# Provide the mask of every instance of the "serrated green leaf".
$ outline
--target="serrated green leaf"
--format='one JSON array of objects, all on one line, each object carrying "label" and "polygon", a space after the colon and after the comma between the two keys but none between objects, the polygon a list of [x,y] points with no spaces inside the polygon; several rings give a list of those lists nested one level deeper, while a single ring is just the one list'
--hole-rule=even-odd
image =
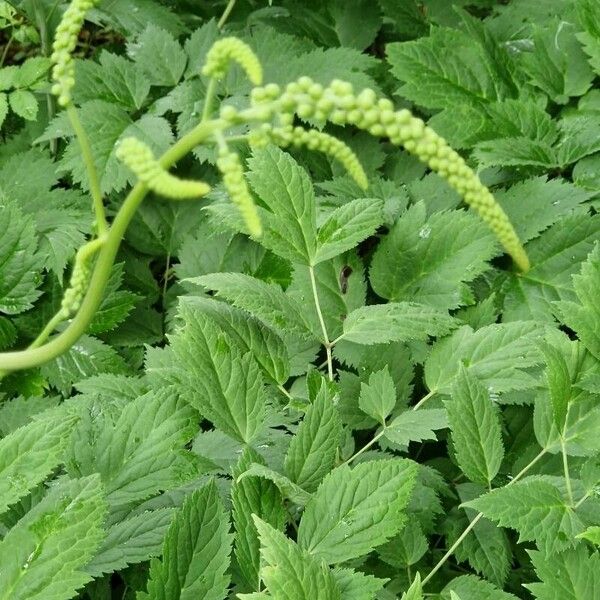
[{"label": "serrated green leaf", "polygon": [[489,393],[481,383],[461,365],[453,386],[451,400],[445,402],[452,433],[452,439],[458,463],[461,469],[470,480],[474,482],[489,485],[498,472],[504,456],[500,422],[497,409],[494,405]]},{"label": "serrated green leaf", "polygon": [[305,506],[312,496],[311,494],[297,485],[287,477],[259,463],[252,463],[238,478],[239,482],[248,477],[259,477],[273,482],[279,490],[282,496],[301,506]]},{"label": "serrated green leaf", "polygon": [[288,154],[272,145],[262,150],[255,151],[249,162],[250,171],[247,176],[254,191],[260,200],[269,209],[261,211],[261,217],[265,230],[260,243],[282,257],[294,262],[308,265],[314,263],[317,244],[315,199],[312,184],[308,175]]},{"label": "serrated green leaf", "polygon": [[420,574],[417,572],[413,581],[407,591],[402,594],[401,600],[423,600],[423,592],[421,582]]},{"label": "serrated green leaf", "polygon": [[0,595],[1,600],[66,600],[73,597],[78,589],[92,579],[82,568],[90,560],[103,538],[102,526],[106,511],[100,479],[97,475],[74,480],[64,479],[49,490],[45,497],[24,516],[5,536],[0,543],[0,562],[2,566],[2,589]]},{"label": "serrated green leaf", "polygon": [[329,563],[337,563],[363,555],[394,536],[405,523],[404,510],[412,492],[416,470],[415,464],[401,458],[377,461],[364,462],[351,469],[345,465],[334,469],[323,481],[306,507],[298,531],[298,544],[310,553],[323,558]]},{"label": "serrated green leaf", "polygon": [[24,119],[29,121],[33,121],[36,119],[38,111],[38,103],[34,94],[27,90],[19,90],[12,91],[9,95],[9,101],[12,111]]},{"label": "serrated green leaf", "polygon": [[76,417],[61,412],[50,410],[43,418],[22,426],[0,440],[0,513],[5,512],[9,506],[15,503],[39,483],[43,481],[62,460],[68,437],[76,422]]},{"label": "serrated green leaf", "polygon": [[544,355],[546,363],[546,367],[545,374],[548,386],[550,398],[553,408],[554,420],[559,431],[563,431],[566,421],[568,410],[568,405],[571,398],[571,377],[566,360],[561,351],[557,348],[547,343],[541,343],[540,347]]},{"label": "serrated green leaf", "polygon": [[340,339],[361,344],[371,344],[426,339],[430,336],[438,336],[448,333],[454,325],[454,320],[446,313],[426,305],[406,302],[390,302],[386,304],[365,306],[351,312],[344,321],[344,332]]},{"label": "serrated green leaf", "polygon": [[474,500],[464,503],[464,506],[480,511],[487,517],[502,526],[516,529],[519,533],[519,542],[535,541],[544,552],[559,552],[575,545],[575,536],[584,530],[584,524],[573,509],[567,505],[559,490],[549,482],[535,478],[528,478],[512,485],[496,489]]},{"label": "serrated green leaf", "polygon": [[434,431],[448,427],[448,418],[444,409],[420,409],[418,410],[407,410],[402,413],[391,421],[389,425],[385,428],[384,435],[390,441],[401,446],[406,446],[410,441],[436,440],[437,437]]},{"label": "serrated green leaf", "polygon": [[547,230],[543,235],[529,243],[526,248],[533,267],[527,273],[518,276],[511,274],[505,286],[504,321],[533,320],[553,322],[554,301],[572,302],[576,297],[572,279],[591,250],[600,233],[600,216],[577,215],[566,217]]},{"label": "serrated green leaf", "polygon": [[170,526],[164,543],[162,560],[151,561],[150,574],[146,593],[138,594],[138,600],[190,600],[201,598],[208,600],[223,600],[227,595],[229,577],[226,573],[229,566],[232,541],[228,517],[213,480],[202,488],[191,493],[186,500]]},{"label": "serrated green leaf", "polygon": [[427,385],[432,392],[450,393],[461,363],[478,379],[485,385],[490,393],[500,393],[513,390],[530,388],[536,384],[535,379],[527,372],[527,368],[538,364],[543,360],[534,340],[541,335],[540,326],[533,322],[522,322],[516,321],[511,323],[489,325],[474,332],[470,327],[461,327],[450,336],[435,344],[425,364],[425,378]]},{"label": "serrated green leaf", "polygon": [[582,266],[580,274],[573,276],[573,288],[578,301],[561,301],[556,304],[557,311],[562,320],[577,333],[583,344],[596,358],[600,360],[600,335],[599,331],[600,321],[600,311],[596,298],[600,283],[600,246],[596,245],[586,261]]},{"label": "serrated green leaf", "polygon": [[283,291],[278,285],[266,283],[258,279],[239,273],[215,273],[208,275],[189,279],[189,281],[215,291],[217,297],[221,297],[227,300],[237,307],[246,310],[265,323],[278,331],[291,332],[309,337],[310,328],[303,316],[303,311],[300,305],[287,295]]},{"label": "serrated green leaf", "polygon": [[174,369],[191,404],[223,431],[237,440],[248,443],[252,441],[264,426],[265,412],[265,394],[262,375],[258,364],[250,352],[245,352],[205,313],[188,304],[181,304],[179,315],[186,325],[179,333],[171,338],[171,346],[176,362]]},{"label": "serrated green leaf", "polygon": [[97,577],[104,573],[109,573],[126,568],[128,565],[140,563],[160,554],[162,549],[163,540],[173,517],[173,508],[163,508],[150,511],[144,511],[143,514],[133,516],[111,526],[106,532],[106,537],[98,549],[93,559],[87,564],[85,571],[93,577]]},{"label": "serrated green leaf", "polygon": [[334,210],[319,229],[317,237],[317,247],[314,259],[314,265],[334,257],[352,248],[375,232],[376,228],[383,223],[383,202],[371,199],[357,199]]},{"label": "serrated green leaf", "polygon": [[245,448],[233,472],[234,480],[231,493],[235,534],[235,542],[234,551],[237,562],[243,577],[244,589],[251,590],[259,588],[259,575],[260,563],[258,534],[252,516],[257,516],[278,530],[283,530],[287,519],[287,514],[283,504],[282,497],[274,483],[262,477],[240,477],[253,463],[259,464],[263,461],[259,454],[249,448]]},{"label": "serrated green leaf", "polygon": [[387,580],[377,578],[372,575],[366,575],[361,572],[346,568],[336,568],[332,570],[333,576],[340,590],[342,600],[372,600],[375,596],[383,587]]},{"label": "serrated green leaf", "polygon": [[17,206],[11,203],[5,203],[0,200],[0,254],[2,258],[0,262],[0,312],[12,315],[20,313],[32,307],[33,303],[41,294],[37,289],[41,281],[39,270],[41,266],[41,257],[36,253],[37,245],[32,219],[24,216]]},{"label": "serrated green leaf", "polygon": [[481,167],[497,166],[512,167],[542,167],[548,169],[557,168],[560,162],[554,149],[546,141],[532,140],[521,136],[517,136],[481,142],[476,145],[473,154]]},{"label": "serrated green leaf", "polygon": [[244,351],[250,351],[265,373],[277,383],[282,384],[286,382],[289,376],[289,361],[287,350],[281,337],[269,327],[251,315],[225,303],[198,297],[182,297],[179,302],[187,303],[209,315],[216,322],[229,334]]},{"label": "serrated green leaf", "polygon": [[517,600],[517,597],[512,594],[505,592],[486,581],[478,578],[472,575],[464,575],[454,579],[446,585],[441,594],[442,600],[476,600]]},{"label": "serrated green leaf", "polygon": [[368,383],[361,382],[359,401],[359,408],[366,414],[370,416],[381,424],[385,424],[387,418],[395,407],[396,401],[396,389],[393,380],[390,375],[387,366],[380,370],[373,372],[369,377]]},{"label": "serrated green leaf", "polygon": [[406,98],[428,108],[444,108],[450,103],[454,104],[463,102],[480,105],[491,99],[498,99],[495,82],[490,73],[481,49],[468,34],[460,30],[445,28],[433,28],[429,36],[415,41],[387,44],[388,61],[392,67],[392,73],[400,80],[404,82],[399,91]]},{"label": "serrated green leaf", "polygon": [[8,98],[7,94],[3,92],[0,92],[0,128],[5,120],[8,114],[9,109],[9,105]]},{"label": "serrated green leaf", "polygon": [[541,27],[536,27],[533,36],[535,47],[534,51],[523,55],[523,66],[529,77],[531,83],[541,89],[555,102],[562,104],[567,104],[569,97],[583,95],[590,87],[594,77],[594,73],[585,59],[585,55],[576,37],[577,28],[574,24],[556,19],[555,23],[549,23]]},{"label": "serrated green leaf", "polygon": [[106,492],[106,497],[112,508],[140,501],[192,478],[198,474],[192,455],[183,450],[184,445],[190,441],[196,430],[197,415],[182,399],[168,390],[157,390],[132,399],[121,398],[122,408],[112,423],[101,408],[104,404],[101,399],[94,400],[90,406],[84,408],[81,423],[72,439],[72,457],[68,464],[69,470],[78,475],[100,473]]},{"label": "serrated green leaf", "polygon": [[541,582],[524,584],[532,592],[537,600],[577,600],[597,597],[600,593],[600,556],[597,552],[589,554],[584,545],[580,545],[576,548],[557,554],[547,555],[542,552],[533,551],[529,552],[537,575]]},{"label": "serrated green leaf", "polygon": [[135,62],[138,68],[142,70],[152,85],[159,86],[175,86],[182,77],[187,61],[186,54],[173,36],[161,27],[151,23],[137,39],[136,42],[128,45],[128,54]]},{"label": "serrated green leaf", "polygon": [[300,547],[293,542],[282,533],[276,530],[256,516],[254,520],[261,542],[261,555],[264,565],[261,569],[261,575],[271,596],[276,600],[304,600],[311,597],[317,600],[341,600],[341,593],[332,573],[324,562]]},{"label": "serrated green leaf", "polygon": [[452,211],[436,213],[427,218],[425,203],[418,203],[405,213],[378,247],[373,257],[370,273],[370,280],[374,290],[379,296],[394,301],[405,300],[429,305],[441,309],[454,308],[466,303],[469,294],[464,282],[470,282],[488,268],[487,262],[496,252],[495,240],[490,231],[476,215],[462,211]]},{"label": "serrated green leaf", "polygon": [[325,475],[330,471],[334,464],[342,431],[341,423],[333,396],[330,392],[326,382],[322,382],[321,386],[313,402],[309,407],[295,435],[291,440],[284,464],[285,472],[289,478],[302,488],[310,492],[315,491]]}]

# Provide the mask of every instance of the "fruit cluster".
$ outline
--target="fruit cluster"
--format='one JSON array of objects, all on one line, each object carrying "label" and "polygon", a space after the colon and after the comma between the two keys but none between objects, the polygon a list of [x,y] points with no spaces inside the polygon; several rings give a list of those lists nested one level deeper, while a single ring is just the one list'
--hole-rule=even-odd
[{"label": "fruit cluster", "polygon": [[235,37],[227,37],[216,41],[207,54],[206,61],[202,70],[203,75],[220,79],[225,76],[232,61],[238,63],[245,72],[249,80],[255,85],[261,85],[263,76],[262,67],[257,57],[247,44]]}]

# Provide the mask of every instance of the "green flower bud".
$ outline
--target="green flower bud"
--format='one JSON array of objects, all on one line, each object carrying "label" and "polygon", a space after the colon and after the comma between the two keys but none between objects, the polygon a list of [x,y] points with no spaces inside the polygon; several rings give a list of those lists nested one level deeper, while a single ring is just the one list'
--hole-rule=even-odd
[{"label": "green flower bud", "polygon": [[138,178],[143,183],[156,193],[171,199],[180,200],[205,196],[210,190],[210,186],[205,182],[181,179],[171,174],[161,166],[159,162],[154,156],[151,149],[144,143],[136,138],[129,137],[120,142],[116,152],[117,158],[127,166]]},{"label": "green flower bud", "polygon": [[263,76],[262,67],[257,57],[249,46],[244,42],[234,37],[226,37],[215,42],[208,52],[205,64],[202,70],[202,74],[220,79],[225,76],[232,60],[239,64],[245,72],[249,80],[255,85],[261,85]]}]

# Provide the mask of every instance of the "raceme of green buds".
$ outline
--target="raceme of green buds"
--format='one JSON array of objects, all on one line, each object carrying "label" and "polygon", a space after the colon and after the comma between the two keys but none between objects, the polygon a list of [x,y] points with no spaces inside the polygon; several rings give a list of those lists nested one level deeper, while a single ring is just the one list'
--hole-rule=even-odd
[{"label": "raceme of green buds", "polygon": [[[492,229],[505,249],[523,272],[529,269],[529,259],[508,217],[491,193],[481,182],[478,177],[459,154],[450,147],[444,139],[405,109],[396,111],[391,100],[379,98],[373,90],[366,89],[355,95],[352,84],[334,79],[327,88],[306,77],[302,77],[296,81],[288,84],[277,100],[280,123],[287,124],[293,122],[294,114],[304,120],[330,121],[339,125],[351,124],[376,136],[389,138],[391,143],[403,146],[446,180]],[[272,94],[267,94],[265,86],[254,91],[251,99],[253,106],[258,108],[265,102],[273,102]]]},{"label": "raceme of green buds", "polygon": [[74,266],[68,287],[63,296],[61,303],[61,315],[63,319],[68,319],[78,311],[88,286],[92,268],[92,259],[101,246],[100,240],[96,239],[86,244],[79,249],[76,255]]},{"label": "raceme of green buds", "polygon": [[272,128],[266,123],[262,128],[255,130],[249,138],[250,143],[259,146],[272,142],[281,147],[292,145],[297,147],[304,146],[311,150],[319,151],[332,157],[340,162],[351,176],[362,189],[368,189],[368,180],[366,174],[357,156],[347,144],[335,137],[317,130],[307,130],[301,127],[294,127],[290,126],[278,128]]},{"label": "raceme of green buds", "polygon": [[71,101],[71,91],[75,83],[74,74],[74,65],[72,54],[75,49],[80,31],[83,25],[86,12],[92,8],[98,0],[73,0],[65,12],[61,21],[56,30],[51,59],[54,64],[52,76],[55,83],[52,88],[52,93],[58,97],[58,103],[62,106],[68,105]]},{"label": "raceme of green buds", "polygon": [[208,52],[205,63],[201,74],[219,79],[223,78],[226,74],[232,60],[239,64],[245,72],[249,80],[255,85],[261,85],[263,76],[262,67],[257,57],[252,50],[247,44],[235,37],[226,37],[215,42]]},{"label": "raceme of green buds", "polygon": [[219,150],[219,155],[217,161],[217,166],[223,176],[223,182],[233,202],[237,207],[250,234],[255,237],[260,237],[262,234],[262,227],[259,215],[255,204],[249,190],[245,179],[242,165],[239,156],[234,152],[225,147]]},{"label": "raceme of green buds", "polygon": [[116,153],[117,158],[121,161],[149,188],[156,193],[174,200],[182,200],[204,196],[210,191],[210,186],[204,182],[191,180],[183,180],[171,174],[161,166],[159,162],[154,156],[152,151],[146,144],[134,137],[124,138],[119,144]]}]

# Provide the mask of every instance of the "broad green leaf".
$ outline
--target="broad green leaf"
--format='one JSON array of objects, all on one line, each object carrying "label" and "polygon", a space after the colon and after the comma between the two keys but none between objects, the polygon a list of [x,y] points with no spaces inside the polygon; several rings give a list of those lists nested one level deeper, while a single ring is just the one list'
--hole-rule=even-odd
[{"label": "broad green leaf", "polygon": [[519,533],[519,542],[535,541],[544,552],[559,552],[575,545],[575,536],[584,530],[584,524],[573,509],[567,505],[559,490],[549,482],[538,478],[528,478],[512,485],[496,489],[474,500],[464,503],[464,505],[479,511],[501,526],[516,529]]},{"label": "broad green leaf", "polygon": [[359,0],[349,5],[342,0],[337,0],[328,6],[328,11],[334,21],[333,28],[341,46],[350,47],[363,51],[373,43],[382,24],[379,11],[367,0]]},{"label": "broad green leaf", "polygon": [[362,344],[371,344],[415,340],[425,340],[430,336],[438,336],[448,333],[454,325],[454,320],[444,311],[435,309],[423,304],[404,302],[390,302],[385,304],[364,306],[355,310],[348,315],[344,322],[344,332],[341,338],[347,341]]},{"label": "broad green leaf", "polygon": [[194,600],[200,598],[207,600],[224,600],[227,595],[230,576],[226,573],[230,562],[232,538],[228,516],[213,480],[202,488],[191,493],[171,523],[164,542],[162,559],[152,559],[146,593],[138,593],[138,600]]},{"label": "broad green leaf", "polygon": [[442,600],[517,600],[517,597],[512,594],[505,592],[486,581],[472,575],[464,575],[454,579],[448,583],[442,591],[441,596]]},{"label": "broad green leaf", "polygon": [[573,276],[573,288],[578,301],[561,301],[556,304],[557,311],[562,321],[575,331],[583,344],[593,356],[600,360],[600,310],[597,299],[597,294],[600,284],[600,248],[597,244],[582,267],[580,273]]},{"label": "broad green leaf", "polygon": [[42,374],[53,387],[65,394],[70,392],[74,384],[89,377],[108,372],[113,374],[122,375],[128,373],[128,368],[124,360],[113,347],[91,336],[82,336],[68,351],[51,362],[44,364],[41,369]]},{"label": "broad green leaf", "polygon": [[399,534],[377,549],[377,554],[382,561],[398,569],[406,568],[418,562],[428,550],[428,543],[426,538],[418,521],[413,519],[409,521]]},{"label": "broad green leaf", "polygon": [[249,448],[245,448],[233,472],[234,480],[231,493],[233,520],[235,535],[234,553],[243,578],[244,589],[249,590],[259,589],[259,576],[260,562],[258,533],[251,515],[256,515],[278,530],[283,530],[287,519],[287,513],[283,504],[282,497],[274,483],[262,477],[240,477],[254,463],[264,462],[258,454]]},{"label": "broad green leaf", "polygon": [[278,331],[291,332],[308,337],[310,333],[310,328],[303,316],[303,307],[291,298],[276,284],[270,284],[250,276],[239,273],[216,273],[190,279],[189,281],[215,291],[217,297],[222,297],[237,307],[246,310],[257,318]]},{"label": "broad green leaf", "polygon": [[521,241],[526,242],[536,237],[544,230],[562,218],[568,216],[584,202],[589,199],[589,194],[565,180],[558,178],[548,180],[544,177],[536,177],[516,184],[504,191],[495,192],[495,196],[509,217]]},{"label": "broad green leaf", "polygon": [[79,103],[98,99],[108,102],[118,104],[129,110],[140,110],[150,91],[150,83],[142,69],[138,69],[134,63],[122,56],[103,51],[96,62],[89,60],[76,62],[76,85],[73,93]]},{"label": "broad green leaf", "polygon": [[69,435],[76,422],[76,418],[61,411],[51,409],[40,418],[20,427],[0,440],[0,513],[5,512],[9,506],[15,503],[41,482],[61,463]]},{"label": "broad green leaf", "polygon": [[596,552],[589,554],[584,545],[580,545],[574,549],[567,550],[561,553],[549,555],[536,551],[529,551],[536,573],[541,582],[524,584],[534,595],[537,600],[580,600],[599,597],[600,591],[600,555]]},{"label": "broad green leaf", "polygon": [[323,560],[312,555],[281,533],[259,518],[255,516],[254,521],[259,534],[261,545],[261,558],[264,565],[261,569],[261,577],[274,600],[304,600],[310,598],[317,600],[342,600],[340,590],[334,578],[332,573]]},{"label": "broad green leaf", "polygon": [[594,74],[587,61],[581,45],[576,37],[577,26],[557,19],[554,23],[544,25],[536,28],[533,37],[535,48],[533,52],[525,53],[522,58],[524,68],[528,75],[531,83],[541,89],[555,102],[566,105],[570,97],[583,95],[590,87],[594,78]]},{"label": "broad green leaf", "polygon": [[372,199],[357,199],[334,210],[319,229],[317,239],[317,247],[314,259],[315,264],[334,257],[352,248],[375,232],[376,228],[383,223],[383,202]]},{"label": "broad green leaf", "polygon": [[10,106],[13,112],[23,118],[29,121],[33,121],[36,119],[38,112],[38,102],[34,94],[27,90],[15,90],[9,94],[9,100]]},{"label": "broad green leaf", "polygon": [[225,333],[207,314],[197,310],[190,304],[181,304],[179,315],[185,324],[184,328],[171,338],[171,345],[176,361],[174,367],[189,401],[198,410],[224,432],[239,441],[248,443],[253,440],[263,427],[265,415],[265,394],[263,380],[260,368],[251,353],[240,349],[232,338]]},{"label": "broad green leaf", "polygon": [[314,193],[312,183],[307,173],[294,161],[290,155],[272,145],[265,149],[255,151],[249,162],[250,171],[247,176],[254,191],[267,210],[261,210],[261,216],[265,230],[260,243],[277,254],[293,262],[309,265],[314,263],[317,245],[316,232],[316,213]]},{"label": "broad green leaf", "polygon": [[175,86],[182,77],[187,61],[186,54],[173,36],[161,27],[150,23],[134,43],[128,44],[128,55],[135,61],[136,65],[146,76],[151,84],[157,86]]},{"label": "broad green leaf", "polygon": [[473,155],[477,160],[480,167],[498,166],[511,167],[540,167],[551,169],[558,167],[559,161],[554,148],[544,141],[534,140],[520,136],[515,136],[481,142],[476,145]]},{"label": "broad green leaf", "polygon": [[490,325],[474,331],[468,326],[460,328],[451,335],[435,344],[425,364],[425,380],[430,391],[449,394],[462,362],[466,369],[486,386],[490,394],[494,394],[533,387],[536,383],[535,378],[527,372],[527,369],[542,362],[541,354],[536,344],[536,340],[543,332],[535,322],[516,322]]},{"label": "broad green leaf", "polygon": [[242,481],[246,478],[251,477],[263,478],[274,483],[279,490],[282,496],[301,506],[305,506],[312,496],[310,493],[300,487],[287,477],[259,463],[251,463],[244,472],[239,475],[238,481]]},{"label": "broad green leaf", "polygon": [[558,165],[563,168],[587,156],[600,151],[600,141],[597,136],[600,132],[600,115],[594,112],[584,112],[582,111],[564,116],[559,123],[561,134],[561,138],[557,145],[557,155]]},{"label": "broad green leaf", "polygon": [[392,22],[394,27],[403,38],[412,39],[426,35],[428,31],[428,25],[427,20],[416,0],[408,0],[400,3],[395,0],[379,0],[378,3],[381,7],[385,16],[389,18]]},{"label": "broad green leaf", "polygon": [[560,349],[549,344],[542,342],[540,346],[546,362],[545,376],[547,381],[550,398],[553,408],[554,420],[557,427],[561,433],[564,429],[568,411],[568,405],[572,395],[571,384],[571,377],[567,362]]},{"label": "broad green leaf", "polygon": [[400,94],[410,100],[427,108],[445,108],[448,104],[465,103],[480,105],[489,100],[498,100],[495,81],[489,71],[489,67],[478,44],[473,43],[473,38],[463,31],[446,28],[434,28],[428,37],[423,37],[415,41],[387,44],[388,61],[392,68],[392,73],[405,84],[399,88]]},{"label": "broad green leaf", "polygon": [[423,593],[420,574],[417,572],[413,581],[407,591],[402,594],[401,600],[423,600]]},{"label": "broad green leaf", "polygon": [[577,536],[578,538],[582,538],[587,540],[591,542],[600,548],[600,526],[591,526]]},{"label": "broad green leaf", "polygon": [[226,332],[232,337],[242,350],[250,352],[266,374],[277,383],[282,384],[286,382],[289,376],[289,360],[287,350],[281,337],[258,319],[228,304],[205,298],[192,296],[180,298],[180,302],[188,304],[191,311],[198,310],[206,314]]},{"label": "broad green leaf", "polygon": [[90,19],[95,22],[106,23],[118,31],[128,36],[142,33],[147,27],[149,22],[160,23],[162,28],[177,36],[185,30],[183,23],[179,16],[155,0],[102,0],[98,5],[98,9],[90,14]]},{"label": "broad green leaf", "polygon": [[84,570],[85,565],[93,556],[103,539],[102,527],[106,511],[100,479],[96,474],[85,478],[73,480],[64,479],[50,488],[44,498],[37,504],[8,532],[0,543],[0,563],[2,567],[2,588],[0,592],[0,600],[68,600],[76,595],[76,591],[92,579]]},{"label": "broad green leaf", "polygon": [[309,492],[315,491],[326,474],[332,469],[337,453],[342,431],[342,427],[333,395],[329,391],[327,384],[323,382],[313,402],[308,408],[303,419],[290,443],[284,464],[285,472],[289,478],[299,486]]},{"label": "broad green leaf", "polygon": [[126,568],[128,565],[140,563],[152,557],[160,555],[164,538],[173,516],[173,508],[162,508],[157,510],[145,511],[141,514],[128,518],[113,525],[107,529],[105,538],[92,559],[86,566],[85,571],[93,577],[97,577],[104,573],[109,573]]},{"label": "broad green leaf", "polygon": [[504,321],[527,320],[554,321],[555,306],[553,302],[560,301],[567,302],[566,306],[577,298],[572,278],[580,269],[581,265],[593,248],[595,242],[600,234],[600,216],[576,215],[564,218],[527,245],[526,249],[533,267],[525,274],[518,275],[514,274],[509,275],[509,281],[505,284]]},{"label": "broad green leaf", "polygon": [[489,268],[487,261],[497,253],[494,237],[487,226],[474,214],[463,211],[451,211],[436,213],[427,218],[425,203],[418,203],[405,213],[379,245],[373,256],[370,272],[370,280],[374,290],[380,296],[395,302],[402,300],[429,305],[441,309],[455,308],[468,302],[470,292],[465,284],[471,281]]},{"label": "broad green leaf", "polygon": [[8,400],[4,400],[0,405],[0,432],[2,436],[6,436],[19,428],[28,424],[44,411],[57,406],[60,402],[61,398],[57,396],[53,397],[49,396],[19,396]]},{"label": "broad green leaf", "polygon": [[366,414],[370,416],[381,424],[385,424],[387,418],[395,407],[396,401],[396,390],[393,379],[391,377],[387,366],[382,369],[371,373],[369,377],[368,383],[361,382],[359,401],[359,408]]},{"label": "broad green leaf", "polygon": [[401,459],[389,459],[362,463],[353,468],[343,465],[333,470],[323,481],[306,507],[298,531],[298,544],[310,553],[323,558],[329,563],[337,563],[361,556],[394,536],[405,525],[406,517],[404,511],[412,491],[416,474],[416,466],[409,461]]},{"label": "broad green leaf", "polygon": [[359,571],[354,571],[348,568],[335,568],[332,572],[335,580],[340,590],[342,600],[372,600],[377,592],[381,591],[387,580],[377,578],[372,575],[366,575]]},{"label": "broad green leaf", "polygon": [[0,91],[0,127],[1,127],[8,114],[9,106],[8,97],[6,93]]},{"label": "broad green leaf", "polygon": [[121,400],[125,406],[112,423],[102,409],[103,403],[101,399],[92,400],[91,405],[82,408],[81,423],[72,439],[72,459],[68,462],[69,470],[77,475],[100,474],[106,491],[107,499],[112,508],[143,500],[163,490],[169,489],[197,475],[197,468],[191,455],[183,449],[193,436],[196,430],[197,414],[180,398],[168,389],[148,393],[133,400]]},{"label": "broad green leaf", "polygon": [[448,427],[448,418],[444,409],[420,409],[418,410],[407,410],[403,412],[391,421],[384,431],[384,435],[389,441],[401,446],[405,446],[412,441],[420,442],[426,440],[437,440],[437,437],[434,431]]},{"label": "broad green leaf", "polygon": [[0,284],[0,313],[13,315],[23,312],[32,307],[33,303],[41,294],[37,289],[41,281],[40,271],[42,260],[41,256],[37,254],[37,244],[32,219],[24,216],[17,206],[11,203],[1,202],[0,207]]},{"label": "broad green leaf", "polygon": [[188,57],[188,61],[185,74],[186,78],[190,78],[196,76],[200,73],[205,62],[207,52],[219,36],[219,29],[217,26],[217,20],[213,18],[203,24],[190,35],[185,44],[185,50]]},{"label": "broad green leaf", "polygon": [[497,409],[492,400],[488,391],[465,367],[461,365],[452,389],[452,398],[445,403],[452,432],[452,440],[459,466],[468,478],[473,482],[489,485],[498,472],[504,456],[500,421]]}]

